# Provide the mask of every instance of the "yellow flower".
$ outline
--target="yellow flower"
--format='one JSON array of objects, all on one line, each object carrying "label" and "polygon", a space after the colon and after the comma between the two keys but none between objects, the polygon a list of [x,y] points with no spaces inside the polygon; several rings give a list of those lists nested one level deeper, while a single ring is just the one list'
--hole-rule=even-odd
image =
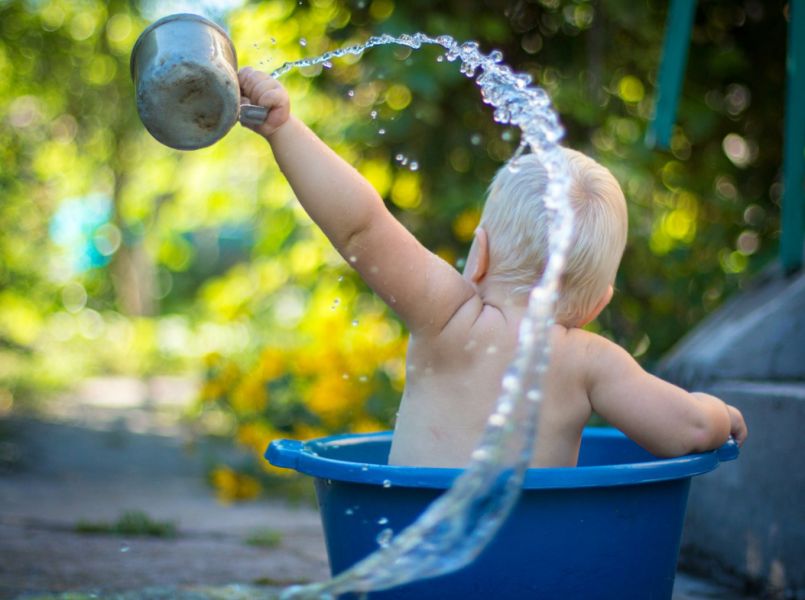
[{"label": "yellow flower", "polygon": [[268,394],[265,382],[260,375],[258,370],[247,375],[235,388],[231,397],[231,404],[234,410],[240,414],[245,414],[259,412],[265,408],[268,402]]},{"label": "yellow flower", "polygon": [[224,361],[220,353],[214,352],[204,354],[203,361],[204,366],[208,369],[212,369],[218,367]]},{"label": "yellow flower", "polygon": [[214,380],[208,380],[203,383],[200,390],[200,399],[204,402],[213,402],[222,398],[226,391],[218,380],[212,379]]},{"label": "yellow flower", "polygon": [[456,217],[452,225],[453,233],[459,241],[468,242],[473,238],[475,230],[479,224],[481,213],[479,208],[474,207],[465,210]]},{"label": "yellow flower", "polygon": [[236,441],[243,446],[248,448],[254,452],[258,457],[262,457],[270,441],[276,437],[276,431],[266,423],[256,421],[243,424],[238,427],[236,435]]},{"label": "yellow flower", "polygon": [[264,350],[259,358],[258,370],[262,378],[267,381],[275,379],[283,375],[287,370],[287,360],[286,353],[279,349],[269,347]]},{"label": "yellow flower", "polygon": [[306,441],[323,437],[329,435],[327,431],[321,428],[301,423],[294,426],[294,431],[291,437],[301,441]]},{"label": "yellow flower", "polygon": [[246,500],[255,498],[261,492],[261,486],[258,480],[253,477],[243,474],[238,473],[226,466],[219,466],[212,471],[211,480],[219,500],[224,503],[228,503],[239,500]]},{"label": "yellow flower", "polygon": [[330,371],[324,373],[312,383],[306,395],[306,405],[327,425],[333,427],[339,424],[350,420],[350,412],[363,403],[364,397],[357,386],[353,383],[348,374],[342,374]]},{"label": "yellow flower", "polygon": [[366,415],[363,415],[352,421],[350,429],[353,433],[369,433],[388,430],[388,428],[379,421]]}]

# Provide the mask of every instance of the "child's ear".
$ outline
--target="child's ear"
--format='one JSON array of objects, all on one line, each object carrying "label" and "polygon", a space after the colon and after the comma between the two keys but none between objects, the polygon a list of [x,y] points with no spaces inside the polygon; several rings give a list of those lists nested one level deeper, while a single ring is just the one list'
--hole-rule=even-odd
[{"label": "child's ear", "polygon": [[475,232],[475,237],[473,241],[467,261],[467,267],[470,279],[473,283],[478,284],[482,281],[488,272],[489,262],[489,246],[487,234],[483,228],[478,227]]},{"label": "child's ear", "polygon": [[579,327],[582,327],[595,320],[611,300],[614,294],[614,289],[612,285],[609,285],[606,291],[601,297],[599,301],[589,314],[588,316],[583,319]]}]

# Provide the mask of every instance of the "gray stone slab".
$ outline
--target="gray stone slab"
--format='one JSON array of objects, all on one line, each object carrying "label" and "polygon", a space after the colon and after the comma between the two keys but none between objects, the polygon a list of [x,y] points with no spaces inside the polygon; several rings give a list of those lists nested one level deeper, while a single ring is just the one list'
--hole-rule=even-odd
[{"label": "gray stone slab", "polygon": [[682,545],[682,561],[693,568],[714,570],[742,581],[772,597],[782,597],[783,593],[805,595],[805,469],[803,465],[802,427],[805,422],[805,384],[726,381],[713,384],[708,390],[741,410],[750,428],[750,435],[738,460],[726,463],[706,477],[693,478]]},{"label": "gray stone slab", "polygon": [[686,387],[694,387],[710,381],[734,379],[772,381],[798,380],[805,381],[805,272],[785,278],[778,270],[771,269],[748,290],[736,296],[682,339],[661,362],[657,370],[660,376]]}]

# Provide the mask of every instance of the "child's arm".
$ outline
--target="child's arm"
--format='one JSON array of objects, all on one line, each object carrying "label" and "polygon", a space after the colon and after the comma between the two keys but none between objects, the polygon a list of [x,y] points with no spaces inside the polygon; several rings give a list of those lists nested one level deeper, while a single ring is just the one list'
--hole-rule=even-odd
[{"label": "child's arm", "polygon": [[401,317],[412,332],[439,332],[461,306],[475,296],[474,288],[451,266],[430,252],[393,217],[369,182],[332,150],[299,120],[290,115],[288,95],[280,84],[265,74],[246,67],[239,72],[239,79],[243,94],[251,103],[267,107],[270,111],[266,123],[254,129],[269,141],[276,160],[305,210],[323,231],[339,252],[370,286]]},{"label": "child's arm", "polygon": [[675,456],[713,449],[724,443],[731,433],[740,445],[747,438],[747,429],[740,411],[713,396],[702,393],[691,393],[648,373],[622,348],[600,336],[580,332],[587,337],[584,363],[588,374],[587,389],[592,408],[611,424],[620,429],[641,446],[659,456]]}]

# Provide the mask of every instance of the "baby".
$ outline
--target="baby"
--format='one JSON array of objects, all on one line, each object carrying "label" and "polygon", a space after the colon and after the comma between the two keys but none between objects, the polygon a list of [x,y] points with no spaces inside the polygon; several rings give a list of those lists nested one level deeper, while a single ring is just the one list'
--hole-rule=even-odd
[{"label": "baby", "polygon": [[[547,222],[542,201],[547,173],[534,155],[519,157],[516,170],[503,167],[495,177],[462,274],[424,247],[394,218],[370,184],[291,113],[287,91],[268,75],[247,67],[238,74],[244,99],[270,109],[267,121],[253,130],[268,139],[277,162],[305,210],[364,281],[399,315],[410,331],[406,381],[388,463],[432,467],[465,467],[500,393],[502,377],[516,350],[519,324],[527,309],[528,293],[544,267],[547,244]],[[673,456],[716,448],[733,435],[739,444],[748,436],[741,412],[709,394],[687,392],[645,372],[625,350],[600,336],[581,329],[597,317],[612,298],[614,277],[626,242],[627,216],[624,194],[609,171],[581,153],[565,149],[572,181],[570,195],[576,222],[551,335],[551,360],[545,379],[539,431],[531,466],[576,466],[583,429],[594,411],[646,449],[659,456]]]}]

